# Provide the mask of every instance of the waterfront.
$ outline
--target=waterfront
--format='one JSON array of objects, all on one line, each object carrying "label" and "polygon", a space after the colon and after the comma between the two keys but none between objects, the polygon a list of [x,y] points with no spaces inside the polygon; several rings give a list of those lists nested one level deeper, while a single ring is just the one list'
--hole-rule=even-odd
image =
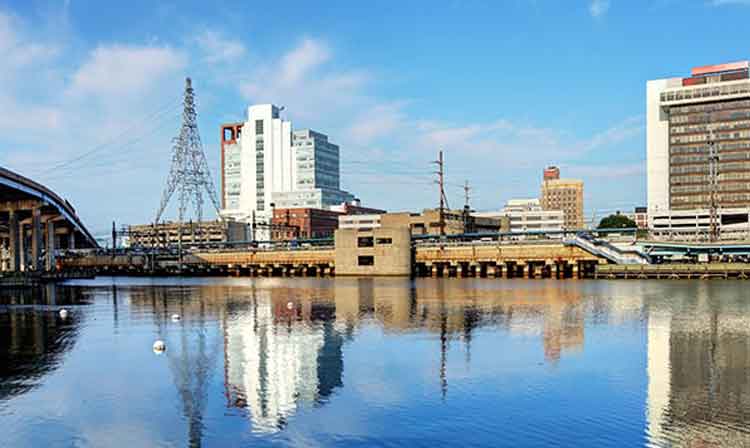
[{"label": "waterfront", "polygon": [[[37,290],[0,291],[0,427],[4,428],[3,446],[265,446],[745,446],[750,444],[750,307],[741,281],[602,280],[560,282],[553,280],[329,278],[185,279],[101,278]],[[150,350],[155,339],[164,339],[167,351],[159,356]],[[66,320],[57,314],[62,306],[71,312]]]}]

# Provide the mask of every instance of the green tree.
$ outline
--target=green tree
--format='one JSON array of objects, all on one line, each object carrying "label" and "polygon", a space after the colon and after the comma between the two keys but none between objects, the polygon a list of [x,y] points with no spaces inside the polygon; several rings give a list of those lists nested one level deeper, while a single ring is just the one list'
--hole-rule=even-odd
[{"label": "green tree", "polygon": [[636,228],[636,222],[624,215],[617,213],[619,214],[613,214],[606,217],[601,220],[598,226],[598,229],[606,229],[629,228]]}]

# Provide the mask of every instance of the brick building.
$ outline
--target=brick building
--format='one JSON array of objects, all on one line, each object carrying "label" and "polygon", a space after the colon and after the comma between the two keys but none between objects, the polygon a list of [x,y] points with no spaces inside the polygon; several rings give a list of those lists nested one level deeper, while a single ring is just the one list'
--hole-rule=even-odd
[{"label": "brick building", "polygon": [[338,218],[341,214],[339,212],[314,208],[288,208],[286,209],[274,209],[272,223],[272,240],[279,240],[302,239],[332,237],[335,231],[338,227]]}]

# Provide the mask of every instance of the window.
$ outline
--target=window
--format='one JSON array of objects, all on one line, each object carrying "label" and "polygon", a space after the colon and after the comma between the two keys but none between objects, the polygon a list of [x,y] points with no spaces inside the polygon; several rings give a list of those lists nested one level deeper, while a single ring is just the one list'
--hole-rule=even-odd
[{"label": "window", "polygon": [[358,237],[358,247],[372,247],[374,246],[373,237],[371,236],[368,237],[364,236],[362,237]]},{"label": "window", "polygon": [[376,242],[378,245],[388,245],[392,244],[392,239],[390,238],[378,238],[377,237]]},{"label": "window", "polygon": [[361,266],[373,266],[374,264],[374,257],[372,256],[359,256],[358,259],[358,265]]},{"label": "window", "polygon": [[263,120],[257,120],[255,121],[256,135],[263,135]]}]

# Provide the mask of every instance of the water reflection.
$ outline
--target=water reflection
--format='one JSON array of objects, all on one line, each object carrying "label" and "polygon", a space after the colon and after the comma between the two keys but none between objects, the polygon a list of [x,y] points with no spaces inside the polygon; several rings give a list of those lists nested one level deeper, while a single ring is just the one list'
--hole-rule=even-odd
[{"label": "water reflection", "polygon": [[338,387],[342,386],[343,361],[342,354],[343,337],[334,328],[335,304],[325,301],[312,301],[308,296],[304,300],[290,295],[286,289],[253,291],[247,302],[235,302],[227,316],[224,324],[225,346],[225,370],[228,406],[248,409],[253,420],[253,430],[259,432],[275,432],[285,427],[289,417],[300,404],[321,404]]},{"label": "water reflection", "polygon": [[713,285],[702,284],[693,291],[692,297],[677,301],[655,303],[649,315],[648,332],[648,365],[649,387],[648,401],[649,431],[654,440],[676,446],[750,446],[750,344],[750,309],[745,295]]},{"label": "water reflection", "polygon": [[0,404],[12,397],[29,391],[38,386],[47,374],[59,367],[66,353],[72,349],[78,337],[81,316],[78,312],[65,319],[60,318],[58,314],[59,305],[81,304],[80,291],[64,289],[59,291],[53,284],[46,287],[33,289],[0,289]]},{"label": "water reflection", "polygon": [[[341,443],[416,436],[426,444],[460,442],[468,433],[483,445],[600,446],[750,446],[750,307],[739,282],[499,281],[480,279],[259,279],[251,281],[167,281],[160,285],[73,286],[44,291],[0,295],[0,406],[46,382],[52,369],[62,373],[57,386],[86,381],[86,369],[76,366],[77,379],[67,377],[66,353],[81,352],[74,340],[95,337],[100,344],[89,357],[97,360],[114,347],[125,352],[144,352],[129,342],[135,338],[149,350],[151,338],[165,339],[167,350],[163,356],[141,355],[142,366],[112,371],[84,392],[92,402],[112,398],[112,408],[135,409],[150,417],[155,406],[143,397],[130,397],[128,390],[142,380],[132,374],[145,367],[165,374],[148,378],[168,391],[182,416],[179,425],[152,422],[162,436],[149,441],[151,445],[222,446],[237,440],[277,441],[300,434],[308,444],[329,444],[334,438]],[[69,321],[61,321],[55,311],[61,304],[90,303],[97,307],[80,307]],[[338,419],[360,429],[359,439],[347,439],[348,426],[336,426]],[[388,400],[374,401],[367,389],[389,395]],[[121,385],[100,396],[98,389],[109,382]],[[126,423],[135,427],[149,424],[134,417]],[[337,429],[324,429],[319,423],[324,420]],[[112,339],[101,338],[109,330]]]}]

